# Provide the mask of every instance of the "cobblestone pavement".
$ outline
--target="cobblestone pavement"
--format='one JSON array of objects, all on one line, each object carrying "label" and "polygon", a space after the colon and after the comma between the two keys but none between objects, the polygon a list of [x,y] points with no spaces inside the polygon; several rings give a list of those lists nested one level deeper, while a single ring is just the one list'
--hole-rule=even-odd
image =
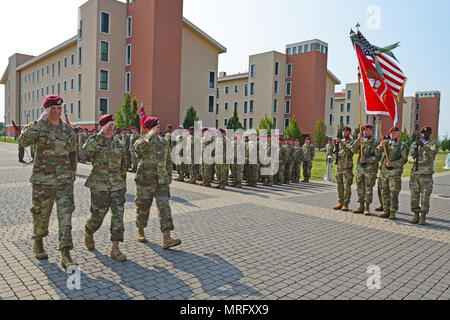
[{"label": "cobblestone pavement", "polygon": [[[150,242],[146,244],[136,243],[135,236],[134,174],[129,174],[125,222],[125,242],[121,247],[129,259],[123,264],[109,258],[109,215],[95,236],[97,250],[90,252],[85,249],[83,236],[84,226],[89,214],[90,192],[84,185],[91,166],[80,164],[75,189],[76,210],[73,215],[73,235],[75,247],[71,254],[81,269],[80,290],[69,290],[67,284],[69,275],[60,267],[60,256],[57,250],[57,219],[53,211],[50,227],[50,235],[44,240],[49,256],[49,261],[38,261],[33,257],[31,235],[31,186],[28,181],[33,167],[17,163],[17,145],[0,143],[0,299],[157,299],[161,300],[182,299],[301,299],[433,299],[450,300],[450,198],[450,173],[435,176],[436,192],[431,199],[431,209],[428,226],[413,226],[406,222],[410,218],[407,180],[401,195],[399,219],[395,221],[334,211],[330,209],[337,202],[334,184],[316,183],[281,186],[219,190],[173,182],[171,204],[176,228],[174,235],[182,239],[184,244],[173,250],[163,250],[156,208],[152,208],[150,224],[146,231]],[[366,271],[373,265],[380,267],[381,289],[368,290],[367,281],[372,275]]]}]

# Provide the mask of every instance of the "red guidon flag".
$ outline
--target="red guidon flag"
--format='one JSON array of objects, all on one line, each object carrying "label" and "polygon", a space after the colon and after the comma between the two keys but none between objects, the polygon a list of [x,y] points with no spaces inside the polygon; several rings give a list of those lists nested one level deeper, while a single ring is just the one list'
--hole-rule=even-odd
[{"label": "red guidon flag", "polygon": [[67,124],[72,127],[71,123],[70,123],[68,118],[67,113],[65,114],[66,122]]},{"label": "red guidon flag", "polygon": [[395,126],[398,121],[398,109],[397,102],[400,98],[407,79],[394,61],[395,57],[391,51],[399,45],[398,43],[385,48],[380,48],[372,45],[366,40],[362,34],[358,31],[357,33],[352,33],[351,38],[356,51],[364,86],[366,113],[374,115],[389,115]]},{"label": "red guidon flag", "polygon": [[18,129],[14,121],[12,121],[13,126],[17,136],[21,135],[20,134]]},{"label": "red guidon flag", "polygon": [[143,103],[141,103],[141,107],[139,111],[140,123],[140,127],[143,128],[144,128],[144,123],[147,117],[146,116],[144,109]]}]

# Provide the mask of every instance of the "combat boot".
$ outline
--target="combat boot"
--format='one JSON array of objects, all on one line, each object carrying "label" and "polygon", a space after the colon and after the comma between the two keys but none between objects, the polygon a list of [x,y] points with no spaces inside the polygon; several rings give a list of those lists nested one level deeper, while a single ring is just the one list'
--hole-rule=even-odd
[{"label": "combat boot", "polygon": [[179,239],[175,239],[171,238],[170,234],[170,230],[167,230],[163,231],[163,249],[166,249],[177,246],[181,244],[181,240]]},{"label": "combat boot", "polygon": [[419,213],[416,213],[415,211],[414,216],[409,222],[413,224],[417,224],[419,221],[420,220]]},{"label": "combat boot", "polygon": [[370,210],[370,204],[368,203],[365,204],[364,214],[365,216],[369,216],[371,215]]},{"label": "combat boot", "polygon": [[204,181],[202,185],[205,187],[211,187],[211,183],[207,181],[205,181],[205,183]]},{"label": "combat boot", "polygon": [[381,205],[373,210],[377,211],[375,212],[383,212],[384,210],[383,205]]},{"label": "combat boot", "polygon": [[345,205],[345,203],[342,207],[341,211],[345,212],[349,211],[348,205]]},{"label": "combat boot", "polygon": [[391,212],[389,216],[390,221],[391,220],[395,220],[396,218],[396,213],[395,212]]},{"label": "combat boot", "polygon": [[187,182],[190,184],[196,185],[196,183],[197,185],[196,180],[191,180]]},{"label": "combat boot", "polygon": [[138,228],[137,233],[137,241],[143,243],[147,242],[147,240],[145,236],[144,228]]},{"label": "combat boot", "polygon": [[390,213],[385,211],[378,216],[381,218],[386,218],[390,217]]},{"label": "combat boot", "polygon": [[426,214],[422,213],[420,214],[419,225],[424,225],[428,224],[426,222]]},{"label": "combat boot", "polygon": [[125,255],[120,251],[119,246],[119,241],[113,241],[110,253],[111,258],[121,262],[126,261],[127,259],[126,255]]},{"label": "combat boot", "polygon": [[354,210],[353,209],[353,213],[355,213],[359,214],[364,212],[364,205],[365,204],[361,203],[360,204],[359,208],[358,208]]},{"label": "combat boot", "polygon": [[343,207],[344,206],[340,203],[333,208],[335,210],[341,210]]},{"label": "combat boot", "polygon": [[84,233],[85,239],[85,244],[88,250],[93,250],[95,249],[95,245],[94,236],[93,234],[91,235],[86,232]]},{"label": "combat boot", "polygon": [[44,247],[43,240],[41,237],[40,239],[36,239],[35,238],[33,247],[35,255],[35,258],[39,260],[43,260],[48,259],[48,255],[45,251]]},{"label": "combat boot", "polygon": [[77,265],[72,259],[70,253],[70,249],[67,247],[61,249],[61,264],[64,269],[66,269],[70,266],[77,266]]},{"label": "combat boot", "polygon": [[180,177],[176,179],[175,180],[175,181],[180,182],[184,182],[184,178]]}]

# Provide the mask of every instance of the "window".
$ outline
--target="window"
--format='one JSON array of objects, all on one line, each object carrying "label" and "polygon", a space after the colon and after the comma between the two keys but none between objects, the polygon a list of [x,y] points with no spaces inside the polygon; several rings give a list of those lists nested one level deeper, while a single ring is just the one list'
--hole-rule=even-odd
[{"label": "window", "polygon": [[64,69],[68,68],[67,67],[67,57],[64,57]]},{"label": "window", "polygon": [[253,118],[252,118],[247,119],[249,120],[249,129],[253,129]]},{"label": "window", "polygon": [[333,116],[334,115],[330,114],[329,121],[329,126],[332,126],[333,122]]},{"label": "window", "polygon": [[81,102],[82,101],[78,100],[77,107],[77,119],[81,119]]},{"label": "window", "polygon": [[224,119],[224,126],[226,127],[228,123],[228,119]]},{"label": "window", "polygon": [[288,64],[287,67],[286,76],[287,78],[291,78],[292,76],[292,64]]},{"label": "window", "polygon": [[70,88],[72,92],[74,89],[74,79],[71,79],[70,82]]},{"label": "window", "polygon": [[274,129],[277,129],[277,118],[273,118],[272,120],[274,125]]},{"label": "window", "polygon": [[244,101],[243,113],[246,114],[248,113],[248,101]]},{"label": "window", "polygon": [[320,45],[318,44],[316,44],[316,49],[317,47],[316,51],[320,52],[321,50]]},{"label": "window", "polygon": [[323,52],[324,48],[323,44],[322,46],[321,44],[320,52]]},{"label": "window", "polygon": [[[71,57],[71,66],[75,65],[74,64],[74,54],[72,54]],[[47,73],[48,75],[48,72]]]},{"label": "window", "polygon": [[57,65],[57,73],[58,77],[60,76],[61,72],[61,62],[62,61],[58,60]]},{"label": "window", "polygon": [[254,113],[254,100],[250,100],[250,108],[249,112],[252,113]]},{"label": "window", "polygon": [[347,103],[347,112],[350,112],[351,108],[351,104],[349,103]]},{"label": "window", "polygon": [[109,13],[103,12],[101,12],[101,30],[99,30],[103,33],[109,34],[110,32],[110,17]]},{"label": "window", "polygon": [[32,95],[32,104],[34,104],[35,103],[34,98],[35,100],[34,92],[33,90]]},{"label": "window", "polygon": [[127,38],[130,38],[132,35],[132,18],[131,16],[127,18]]},{"label": "window", "polygon": [[218,116],[219,112],[219,108],[220,106],[217,102],[216,107],[216,113]]},{"label": "window", "polygon": [[415,131],[418,131],[419,129],[419,125],[417,124],[415,124]]},{"label": "window", "polygon": [[41,88],[41,97],[44,97],[44,88]]},{"label": "window", "polygon": [[416,103],[416,111],[420,111],[420,103]]},{"label": "window", "polygon": [[109,71],[105,70],[100,70],[99,85],[99,89],[102,90],[109,90],[108,82],[109,78],[108,80],[109,75]]},{"label": "window", "polygon": [[217,91],[217,99],[220,99],[220,89],[218,86]]},{"label": "window", "polygon": [[131,65],[131,44],[128,44],[126,47],[126,65]]},{"label": "window", "polygon": [[219,121],[217,118],[216,121],[215,125],[216,129],[218,129]]},{"label": "window", "polygon": [[46,89],[46,95],[49,95],[49,86],[47,86]]},{"label": "window", "polygon": [[315,49],[315,44],[310,44],[310,50],[312,53]]},{"label": "window", "polygon": [[229,92],[229,88],[227,85],[225,88],[225,94],[228,94]]},{"label": "window", "polygon": [[34,116],[35,112],[34,114],[34,108],[32,111],[32,121],[34,121]]},{"label": "window", "polygon": [[226,101],[224,104],[224,110],[227,111],[228,109],[228,104]]},{"label": "window", "polygon": [[299,46],[298,51],[298,52],[300,55],[303,51],[303,46]]},{"label": "window", "polygon": [[276,79],[274,82],[274,94],[278,94],[278,82]]},{"label": "window", "polygon": [[[340,124],[342,125],[344,122],[344,116],[340,116]],[[368,123],[368,122],[367,121],[367,123]]]},{"label": "window", "polygon": [[326,54],[327,52],[327,47],[324,47],[324,49],[323,53]]},{"label": "window", "polygon": [[244,128],[246,131],[247,127],[247,119],[243,119],[244,123]]},{"label": "window", "polygon": [[274,99],[273,110],[274,113],[278,112],[278,109],[277,111],[278,107],[278,100],[276,99]]},{"label": "window", "polygon": [[59,82],[57,85],[57,95],[60,96],[61,94],[61,85]]},{"label": "window", "polygon": [[290,96],[291,94],[291,88],[292,84],[291,82],[287,82],[286,85],[286,96]]},{"label": "window", "polygon": [[330,109],[333,109],[334,105],[334,98],[331,98],[330,105]]},{"label": "window", "polygon": [[291,55],[291,48],[288,48],[287,51],[287,55]]},{"label": "window", "polygon": [[67,83],[66,79],[63,83],[63,91],[66,92],[67,90]]},{"label": "window", "polygon": [[236,85],[234,87],[234,92],[237,93],[239,92],[239,87],[240,86]]},{"label": "window", "polygon": [[286,100],[285,103],[285,114],[290,114],[290,110],[291,102],[290,100]]},{"label": "window", "polygon": [[80,72],[78,75],[78,93],[81,93],[82,89],[82,75]]},{"label": "window", "polygon": [[82,30],[83,32],[82,25],[83,27],[82,23],[82,20],[80,20],[79,23],[78,35],[78,39],[82,39]]},{"label": "window", "polygon": [[340,107],[340,112],[344,112],[344,104],[341,104]]},{"label": "window", "polygon": [[67,104],[64,104],[63,106],[63,110],[64,114],[67,114]]},{"label": "window", "polygon": [[297,47],[294,47],[293,50],[293,55],[296,55],[297,53]]},{"label": "window", "polygon": [[279,63],[277,62],[275,62],[275,75],[278,75],[279,73]]},{"label": "window", "polygon": [[347,92],[347,99],[350,100],[352,96],[352,92],[353,91],[349,90]]},{"label": "window", "polygon": [[41,70],[41,75],[43,79],[44,76],[44,67],[42,67]]},{"label": "window", "polygon": [[56,77],[55,76],[55,63],[52,63],[52,78]]},{"label": "window", "polygon": [[78,47],[78,66],[81,66],[82,64],[82,47]]},{"label": "window", "polygon": [[130,93],[131,91],[131,72],[127,72],[126,74],[125,85],[125,91],[126,93]]},{"label": "window", "polygon": [[290,119],[289,118],[285,118],[284,125],[284,130],[285,130],[289,127],[290,121]]},{"label": "window", "polygon": [[52,94],[55,94],[55,86],[53,83],[52,88]]},{"label": "window", "polygon": [[419,118],[420,116],[417,112],[415,116],[415,121],[419,121]]},{"label": "window", "polygon": [[349,125],[350,123],[350,117],[348,114],[346,117],[346,125]]},{"label": "window", "polygon": [[250,95],[253,96],[255,92],[255,83],[253,82],[251,83],[250,84]]},{"label": "window", "polygon": [[255,77],[256,65],[254,64],[252,64],[250,69],[251,69],[250,75],[252,79],[253,78]]},{"label": "window", "polygon": [[109,42],[105,41],[100,41],[100,61],[103,62],[109,62]]},{"label": "window", "polygon": [[35,76],[35,72],[33,72],[32,75],[32,83],[34,86]]},{"label": "window", "polygon": [[214,108],[215,102],[214,100],[215,96],[213,95],[209,95],[208,112],[210,113],[214,113]]},{"label": "window", "polygon": [[238,112],[237,111],[238,105],[238,102],[234,102],[234,111]]},{"label": "window", "polygon": [[247,98],[248,94],[248,90],[249,88],[248,84],[245,84],[245,88],[244,92],[245,90],[244,96],[246,96]]},{"label": "window", "polygon": [[305,53],[308,52],[308,45],[307,43],[304,47],[304,51]]},{"label": "window", "polygon": [[216,73],[214,71],[210,71],[209,74],[209,87],[210,89],[214,89],[215,87],[216,77]]},{"label": "window", "polygon": [[[36,79],[37,83],[39,83],[39,72],[40,72],[38,69]],[[8,87],[9,89],[9,86]]]},{"label": "window", "polygon": [[99,116],[104,116],[102,115],[108,114],[108,101],[109,103],[108,99],[104,98],[100,98],[99,101]]},{"label": "window", "polygon": [[73,103],[70,103],[70,114],[73,114],[74,112],[74,107],[73,109],[74,105]]}]

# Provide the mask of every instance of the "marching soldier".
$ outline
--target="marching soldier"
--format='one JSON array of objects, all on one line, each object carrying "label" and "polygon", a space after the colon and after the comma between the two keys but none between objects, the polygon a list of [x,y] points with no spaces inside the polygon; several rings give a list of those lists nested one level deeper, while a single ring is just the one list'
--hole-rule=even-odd
[{"label": "marching soldier", "polygon": [[[381,141],[380,145],[375,149],[375,153],[380,157],[381,155],[381,175],[380,179],[381,183],[381,188],[382,200],[384,212],[378,216],[382,218],[388,218],[393,221],[396,217],[396,213],[398,210],[398,199],[402,183],[401,178],[404,166],[407,162],[408,150],[406,143],[399,141],[400,131],[399,127],[392,127],[389,132],[390,140],[385,140]],[[388,162],[384,150],[386,150],[389,161]]]},{"label": "marching soldier", "polygon": [[104,115],[99,119],[98,124],[101,129],[100,133],[89,137],[82,149],[91,160],[93,167],[92,171],[87,180],[85,186],[91,189],[91,215],[85,226],[85,245],[90,251],[95,249],[94,233],[99,230],[108,211],[110,208],[112,213],[111,222],[111,237],[112,245],[110,253],[111,258],[120,261],[124,261],[128,258],[119,250],[119,242],[123,242],[124,238],[124,224],[123,220],[126,188],[126,176],[127,168],[126,151],[121,140],[113,135],[114,129],[114,115]]},{"label": "marching soldier", "polygon": [[167,143],[160,135],[160,122],[159,118],[150,117],[145,120],[144,127],[145,135],[135,143],[134,148],[139,158],[139,164],[135,180],[136,182],[136,198],[137,218],[136,222],[137,230],[137,240],[140,242],[146,242],[144,229],[147,227],[149,218],[150,210],[153,200],[155,198],[158,211],[160,224],[163,235],[163,248],[166,249],[182,244],[180,239],[171,239],[170,232],[174,230],[174,226],[169,201],[170,189],[170,185],[172,181],[172,164]]},{"label": "marching soldier", "polygon": [[420,130],[421,139],[412,144],[409,151],[408,162],[413,164],[410,180],[411,204],[411,210],[414,214],[413,219],[409,221],[413,224],[426,225],[426,217],[429,212],[430,204],[430,198],[433,187],[433,179],[435,158],[439,151],[439,146],[437,142],[431,139],[432,130],[431,127],[425,126]]},{"label": "marching soldier", "polygon": [[132,169],[131,171],[132,173],[136,173],[137,171],[138,162],[138,158],[133,148],[133,147],[135,143],[140,137],[140,136],[137,130],[137,127],[134,126],[130,129],[132,130],[132,134],[130,138],[130,144],[129,148],[131,160],[131,165]]},{"label": "marching soldier", "polygon": [[220,189],[225,189],[226,186],[228,182],[228,165],[226,162],[226,145],[227,141],[226,134],[226,130],[225,130],[221,128],[219,130],[223,136],[219,136],[216,141],[216,148],[215,152],[217,157],[217,152],[223,151],[222,152],[222,163],[215,163],[215,169],[219,185],[215,188]]},{"label": "marching soldier", "polygon": [[[379,158],[375,153],[376,143],[375,139],[373,136],[373,126],[367,123],[362,129],[363,134],[359,132],[358,139],[353,142],[352,149],[353,153],[359,152],[357,172],[356,179],[358,196],[359,208],[354,210],[353,213],[364,213],[364,215],[369,216],[370,214],[370,205],[373,199],[373,188],[375,184]],[[361,142],[362,144],[362,155],[361,152]]]},{"label": "marching soldier", "polygon": [[353,172],[353,157],[352,146],[354,142],[351,138],[351,128],[346,125],[343,129],[343,134],[342,138],[337,138],[335,143],[339,144],[339,150],[334,150],[334,158],[337,158],[336,179],[337,186],[338,192],[338,205],[334,207],[334,210],[341,210],[345,212],[349,210],[349,206],[351,198],[351,189],[353,182],[354,175]]},{"label": "marching soldier", "polygon": [[54,203],[56,200],[59,229],[59,249],[61,253],[61,262],[64,269],[74,264],[69,252],[73,249],[71,217],[75,208],[73,191],[77,168],[76,149],[76,136],[74,130],[60,119],[62,112],[63,99],[55,95],[50,95],[45,98],[43,106],[44,110],[39,119],[25,128],[19,138],[19,143],[25,148],[36,143],[37,148],[33,171],[30,181],[32,183],[33,203],[31,210],[33,217],[33,226],[34,252],[37,259],[47,259],[48,256],[44,248],[43,238],[47,236],[50,217]]},{"label": "marching soldier", "polygon": [[311,177],[312,164],[315,157],[315,149],[311,142],[311,137],[307,137],[305,141],[305,143],[303,147],[303,156],[304,154],[303,163],[303,174],[304,178],[303,182],[309,183],[309,181]]}]

